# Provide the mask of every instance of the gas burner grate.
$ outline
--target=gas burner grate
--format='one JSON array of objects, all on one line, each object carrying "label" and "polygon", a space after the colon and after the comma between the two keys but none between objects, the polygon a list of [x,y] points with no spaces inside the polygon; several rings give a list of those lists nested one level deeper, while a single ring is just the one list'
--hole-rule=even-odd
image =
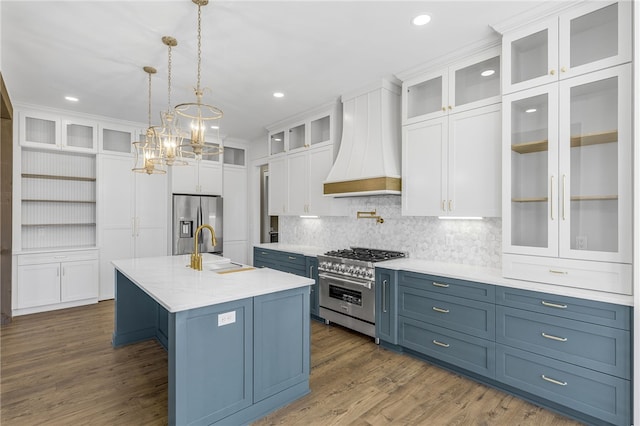
[{"label": "gas burner grate", "polygon": [[354,247],[350,248],[352,249],[347,249],[330,251],[324,254],[328,256],[356,260],[372,262],[384,261],[399,258],[405,257],[405,253],[401,252],[385,250]]}]

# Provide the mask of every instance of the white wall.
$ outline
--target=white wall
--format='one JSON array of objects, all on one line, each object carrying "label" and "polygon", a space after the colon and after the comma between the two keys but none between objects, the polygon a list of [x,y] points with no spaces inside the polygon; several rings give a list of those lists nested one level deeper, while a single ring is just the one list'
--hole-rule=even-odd
[{"label": "white wall", "polygon": [[[410,257],[452,263],[468,264],[496,268],[501,268],[501,218],[486,218],[482,220],[441,220],[435,217],[402,217],[401,212],[401,198],[396,195],[346,198],[348,217],[324,217],[316,219],[307,219],[294,216],[280,216],[279,221],[279,242],[283,243],[315,246],[331,249],[342,249],[355,246],[393,250],[408,252]],[[384,223],[380,224],[371,219],[356,219],[356,211],[374,211],[384,219]]]}]

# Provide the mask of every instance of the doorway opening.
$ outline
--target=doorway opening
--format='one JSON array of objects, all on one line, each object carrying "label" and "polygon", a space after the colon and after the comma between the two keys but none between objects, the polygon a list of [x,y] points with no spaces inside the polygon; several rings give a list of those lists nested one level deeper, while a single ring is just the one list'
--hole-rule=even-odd
[{"label": "doorway opening", "polygon": [[278,216],[269,216],[269,172],[268,165],[262,165],[260,168],[260,176],[261,180],[260,191],[260,243],[273,243],[278,242]]}]

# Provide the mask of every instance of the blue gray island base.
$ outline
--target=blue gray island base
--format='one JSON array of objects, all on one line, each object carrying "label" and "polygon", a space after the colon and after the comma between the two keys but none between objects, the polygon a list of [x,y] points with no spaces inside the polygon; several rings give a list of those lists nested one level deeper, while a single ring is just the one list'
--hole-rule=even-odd
[{"label": "blue gray island base", "polygon": [[168,419],[170,425],[210,425],[215,424],[234,425],[247,424],[309,393],[310,351],[310,312],[308,286],[179,312],[169,312],[128,278],[116,270],[115,317],[112,346],[116,347],[156,338],[168,352]]}]

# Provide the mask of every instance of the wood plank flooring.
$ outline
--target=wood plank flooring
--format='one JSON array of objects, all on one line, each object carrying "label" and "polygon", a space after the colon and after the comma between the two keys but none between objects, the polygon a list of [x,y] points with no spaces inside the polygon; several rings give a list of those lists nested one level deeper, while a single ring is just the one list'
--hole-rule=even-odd
[{"label": "wood plank flooring", "polygon": [[[13,323],[0,328],[0,422],[3,426],[22,425],[167,425],[167,354],[157,342],[150,341],[115,349],[110,345],[113,326],[113,300],[94,305],[14,318]],[[570,426],[578,423],[498,391],[404,355],[399,355],[379,347],[369,338],[339,327],[328,326],[312,321],[312,353],[311,394],[254,423],[254,425],[475,425]]]}]

